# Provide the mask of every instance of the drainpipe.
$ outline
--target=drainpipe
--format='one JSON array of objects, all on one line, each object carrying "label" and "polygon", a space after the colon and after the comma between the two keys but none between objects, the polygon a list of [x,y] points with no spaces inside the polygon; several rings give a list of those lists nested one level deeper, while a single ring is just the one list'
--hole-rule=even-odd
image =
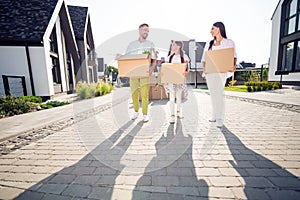
[{"label": "drainpipe", "polygon": [[34,97],[35,95],[35,91],[33,79],[32,68],[31,64],[29,50],[28,45],[29,44],[25,43],[26,54],[28,67],[30,79],[32,94]]}]

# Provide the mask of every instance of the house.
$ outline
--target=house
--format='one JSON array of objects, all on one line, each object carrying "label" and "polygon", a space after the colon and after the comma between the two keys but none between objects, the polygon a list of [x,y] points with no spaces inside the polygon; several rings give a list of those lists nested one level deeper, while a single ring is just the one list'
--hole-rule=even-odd
[{"label": "house", "polygon": [[283,84],[300,84],[300,23],[298,23],[300,19],[300,10],[298,9],[300,6],[300,0],[280,0],[275,10],[271,19],[272,21],[272,30],[271,49],[270,53],[269,74],[269,81],[279,81],[282,79]]},{"label": "house", "polygon": [[[17,96],[28,95],[40,96],[45,100],[50,98],[54,95],[60,93],[70,93],[75,90],[76,78],[77,72],[81,70],[81,53],[77,45],[69,13],[67,6],[63,0],[25,0],[21,1],[17,0],[2,0],[0,3],[1,10],[0,16],[0,98],[8,94]],[[85,80],[91,80],[87,77],[80,77]],[[87,22],[84,27],[88,27]],[[93,36],[87,36],[89,39]],[[85,37],[88,34],[84,33]]]},{"label": "house", "polygon": [[95,46],[92,32],[90,16],[89,11],[87,7],[72,6],[68,6],[69,13],[70,15],[73,28],[79,53],[80,59],[80,68],[76,72],[76,81],[85,81],[89,83],[97,82],[98,78],[97,69],[97,56],[95,50]]}]

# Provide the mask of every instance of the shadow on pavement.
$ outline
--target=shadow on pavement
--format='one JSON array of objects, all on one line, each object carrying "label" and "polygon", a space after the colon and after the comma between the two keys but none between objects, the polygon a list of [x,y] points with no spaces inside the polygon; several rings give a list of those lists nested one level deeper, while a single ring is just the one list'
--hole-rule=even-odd
[{"label": "shadow on pavement", "polygon": [[223,125],[222,131],[232,155],[234,160],[230,162],[232,166],[243,178],[245,184],[244,188],[244,192],[248,200],[249,199],[288,199],[290,200],[295,199],[300,199],[300,182],[299,178],[295,176],[275,163],[263,156],[248,148],[243,144],[239,138],[224,126]]},{"label": "shadow on pavement", "polygon": [[[145,173],[143,175],[138,181],[132,195],[132,200],[149,199],[198,199],[206,199],[208,196],[208,186],[205,180],[198,180],[195,170],[192,154],[193,141],[191,135],[184,136],[182,129],[182,124],[180,119],[177,119],[176,128],[174,124],[170,124],[167,130],[167,133],[162,135],[155,145],[156,149],[156,157],[153,158],[145,169]],[[156,168],[161,165],[161,169],[155,170],[151,170]],[[175,153],[177,157],[174,162]]]},{"label": "shadow on pavement", "polygon": [[[56,199],[84,199],[88,198],[95,199],[111,199],[114,185],[116,179],[125,166],[120,162],[122,157],[132,142],[137,133],[138,134],[144,123],[141,121],[116,144],[116,143],[120,138],[122,134],[129,126],[133,124],[132,119],[126,123],[110,137],[99,145],[91,152],[75,164],[60,171],[50,176],[28,189],[17,197],[16,199],[28,199],[32,200],[39,199],[47,199],[51,200]],[[98,155],[104,156],[103,150],[106,150],[106,154],[112,158],[111,163],[116,168],[109,167],[106,162],[105,164],[96,159]]]}]

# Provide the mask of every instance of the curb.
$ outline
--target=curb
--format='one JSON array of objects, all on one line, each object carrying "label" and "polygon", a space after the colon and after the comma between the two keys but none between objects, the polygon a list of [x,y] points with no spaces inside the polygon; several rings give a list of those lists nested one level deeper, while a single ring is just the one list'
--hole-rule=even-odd
[{"label": "curb", "polygon": [[[226,94],[225,95],[227,99],[232,99],[247,102],[255,104],[260,105],[271,107],[279,109],[288,110],[288,111],[300,113],[300,107],[299,105],[283,103],[276,102],[263,100],[254,99],[250,98],[234,96]],[[208,95],[209,95],[209,91],[194,90],[192,91],[204,93]]]}]

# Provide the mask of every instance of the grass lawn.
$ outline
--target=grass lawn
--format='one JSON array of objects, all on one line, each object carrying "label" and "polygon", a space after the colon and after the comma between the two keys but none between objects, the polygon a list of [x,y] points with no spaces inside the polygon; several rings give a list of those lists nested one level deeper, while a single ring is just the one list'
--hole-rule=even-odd
[{"label": "grass lawn", "polygon": [[247,86],[243,85],[237,85],[239,86],[224,87],[225,91],[242,92],[247,92]]}]

